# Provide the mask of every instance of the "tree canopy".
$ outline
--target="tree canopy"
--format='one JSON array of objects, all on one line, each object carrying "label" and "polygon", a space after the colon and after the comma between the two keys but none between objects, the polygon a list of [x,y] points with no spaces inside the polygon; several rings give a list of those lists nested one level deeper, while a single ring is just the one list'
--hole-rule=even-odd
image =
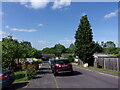
[{"label": "tree canopy", "polygon": [[2,38],[2,65],[3,69],[11,69],[8,67],[12,64],[10,63],[13,63],[14,59],[25,58],[29,58],[33,57],[36,58],[40,58],[41,56],[41,51],[37,50],[38,49],[33,48],[30,42],[26,41],[19,42],[18,40],[12,38],[12,35],[7,36],[9,37]]}]

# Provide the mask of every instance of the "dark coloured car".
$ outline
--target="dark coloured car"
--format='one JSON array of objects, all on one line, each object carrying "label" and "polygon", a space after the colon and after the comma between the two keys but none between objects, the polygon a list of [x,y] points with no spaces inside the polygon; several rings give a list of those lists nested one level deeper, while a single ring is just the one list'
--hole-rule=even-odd
[{"label": "dark coloured car", "polygon": [[55,76],[56,75],[59,73],[64,73],[68,72],[72,73],[73,71],[72,65],[68,59],[57,59],[55,60],[54,61],[54,62],[52,66],[52,70]]},{"label": "dark coloured car", "polygon": [[8,71],[2,71],[4,72],[0,73],[0,83],[2,86],[2,88],[8,87],[9,86],[13,83],[15,79],[14,74],[14,72],[10,70],[6,70]]},{"label": "dark coloured car", "polygon": [[43,61],[49,61],[49,59],[45,58],[40,59]]}]

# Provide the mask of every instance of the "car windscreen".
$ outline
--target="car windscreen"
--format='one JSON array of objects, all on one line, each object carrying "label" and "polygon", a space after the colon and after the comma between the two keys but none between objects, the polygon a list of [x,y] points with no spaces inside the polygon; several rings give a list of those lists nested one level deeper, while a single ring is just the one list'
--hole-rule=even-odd
[{"label": "car windscreen", "polygon": [[55,63],[60,64],[66,64],[70,63],[69,60],[57,60],[57,62]]}]

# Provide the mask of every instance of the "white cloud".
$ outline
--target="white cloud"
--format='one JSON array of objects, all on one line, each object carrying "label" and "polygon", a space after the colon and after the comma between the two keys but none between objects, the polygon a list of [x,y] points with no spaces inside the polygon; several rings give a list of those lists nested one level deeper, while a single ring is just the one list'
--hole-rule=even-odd
[{"label": "white cloud", "polygon": [[5,28],[15,31],[28,32],[34,32],[38,30],[34,29],[24,29],[12,28],[11,27],[7,25],[6,27],[5,25]]},{"label": "white cloud", "polygon": [[70,6],[72,1],[73,0],[51,0],[53,1],[47,0],[6,0],[6,2],[20,2],[20,4],[28,8],[38,9],[43,8],[44,8],[49,4],[47,3],[53,2],[53,4],[52,9],[61,8],[66,6]]},{"label": "white cloud", "polygon": [[28,8],[38,9],[41,8],[45,8],[49,2],[49,0],[28,0],[28,2],[21,2],[21,5],[23,5]]},{"label": "white cloud", "polygon": [[37,42],[41,45],[49,45],[50,43],[50,42],[42,40],[40,40]]},{"label": "white cloud", "polygon": [[39,24],[36,26],[41,26],[39,27],[43,26],[43,24]]},{"label": "white cloud", "polygon": [[75,42],[75,40],[70,40],[66,38],[63,40],[59,40],[59,43],[66,46],[67,47],[69,47],[70,44]]},{"label": "white cloud", "polygon": [[54,9],[61,8],[66,6],[70,6],[71,4],[71,0],[55,0],[53,5],[52,8]]},{"label": "white cloud", "polygon": [[118,9],[113,12],[109,13],[104,16],[104,19],[109,19],[110,18],[118,15]]},{"label": "white cloud", "polygon": [[4,27],[7,28],[7,29],[11,27],[7,25],[7,26]]},{"label": "white cloud", "polygon": [[19,31],[28,32],[33,32],[38,30],[35,29],[21,29],[15,28],[11,28],[11,30],[15,31]]},{"label": "white cloud", "polygon": [[33,42],[33,46],[38,49],[42,50],[43,48],[47,48],[48,47],[49,48],[54,46],[54,44],[44,40],[38,40],[37,42]]},{"label": "white cloud", "polygon": [[0,35],[5,35],[8,34],[4,31],[0,31]]}]

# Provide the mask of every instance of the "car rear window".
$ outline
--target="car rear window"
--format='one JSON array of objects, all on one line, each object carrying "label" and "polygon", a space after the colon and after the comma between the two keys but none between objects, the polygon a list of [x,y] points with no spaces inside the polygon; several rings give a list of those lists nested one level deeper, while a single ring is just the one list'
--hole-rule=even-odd
[{"label": "car rear window", "polygon": [[66,64],[70,63],[69,60],[59,60],[55,63],[60,64]]}]

